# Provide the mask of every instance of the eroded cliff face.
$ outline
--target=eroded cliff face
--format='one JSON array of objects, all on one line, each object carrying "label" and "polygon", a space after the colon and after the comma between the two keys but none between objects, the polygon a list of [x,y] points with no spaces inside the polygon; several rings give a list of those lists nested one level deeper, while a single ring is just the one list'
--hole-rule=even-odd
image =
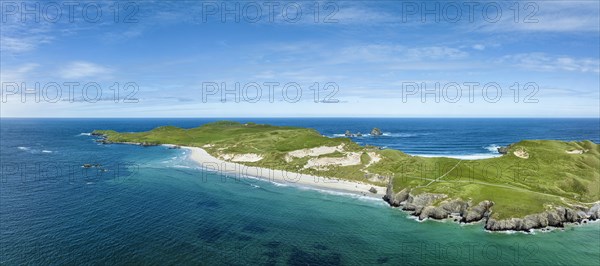
[{"label": "eroded cliff face", "polygon": [[391,179],[387,186],[385,196],[382,198],[393,207],[399,207],[422,220],[427,218],[438,219],[454,218],[456,222],[469,223],[481,221],[485,221],[484,229],[492,231],[529,231],[532,229],[551,227],[563,227],[565,223],[584,223],[588,220],[593,220],[600,219],[600,203],[595,204],[594,206],[588,209],[584,207],[575,208],[559,207],[555,209],[536,214],[531,214],[521,218],[515,218],[499,220],[490,217],[494,203],[491,201],[483,201],[476,204],[458,199],[448,199],[446,195],[441,194],[423,193],[415,195],[411,194],[411,189],[405,188],[398,192],[394,192],[393,187]]},{"label": "eroded cliff face", "polygon": [[497,220],[490,217],[487,221],[485,227],[487,230],[496,231],[510,230],[521,231],[530,231],[531,229],[535,229],[549,227],[563,227],[565,223],[584,223],[588,220],[595,220],[599,218],[600,214],[600,203],[598,203],[591,208],[587,210],[585,208],[575,209],[562,207],[536,214],[531,214],[521,218],[514,218],[502,220]]}]

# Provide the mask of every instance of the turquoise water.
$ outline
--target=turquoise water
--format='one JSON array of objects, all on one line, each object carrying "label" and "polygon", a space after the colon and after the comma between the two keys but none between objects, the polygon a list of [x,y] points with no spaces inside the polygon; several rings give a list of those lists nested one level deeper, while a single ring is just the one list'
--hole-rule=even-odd
[{"label": "turquoise water", "polygon": [[[433,221],[417,222],[401,211],[389,207],[382,201],[335,193],[279,185],[252,179],[238,180],[203,171],[187,158],[186,150],[171,150],[164,147],[142,147],[127,145],[97,145],[90,136],[80,135],[95,127],[128,128],[136,130],[135,124],[110,121],[81,121],[56,123],[45,121],[3,121],[1,143],[2,175],[0,190],[0,263],[8,265],[25,264],[151,264],[308,265],[420,265],[509,264],[532,265],[597,265],[600,261],[600,223],[569,227],[547,233],[523,234],[490,233],[483,230],[481,224],[467,225]],[[84,170],[80,164],[101,163],[107,172]],[[146,127],[148,122],[138,122]]]}]

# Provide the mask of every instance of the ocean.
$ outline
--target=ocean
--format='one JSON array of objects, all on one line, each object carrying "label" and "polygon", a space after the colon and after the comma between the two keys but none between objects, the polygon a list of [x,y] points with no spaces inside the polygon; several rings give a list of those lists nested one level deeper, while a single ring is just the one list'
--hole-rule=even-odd
[{"label": "ocean", "polygon": [[[551,232],[519,233],[492,233],[484,231],[482,224],[459,225],[451,222],[428,221],[419,222],[398,209],[390,208],[384,201],[335,192],[308,189],[251,179],[234,179],[201,169],[187,158],[187,151],[162,147],[143,147],[131,145],[98,145],[89,134],[93,129],[111,129],[131,132],[149,130],[157,126],[171,125],[189,128],[219,119],[29,119],[1,118],[0,124],[0,265],[95,265],[99,264],[204,265],[443,265],[598,265],[600,261],[600,222],[578,226],[572,225]],[[359,143],[401,150],[409,154],[463,158],[485,158],[498,156],[496,147],[527,139],[590,140],[600,144],[600,119],[434,119],[346,118],[227,118],[231,120],[315,128],[325,136],[342,136],[345,131],[368,133],[376,126],[385,133],[380,137],[364,136],[353,138]],[[81,168],[87,163],[100,165],[94,168]]]}]

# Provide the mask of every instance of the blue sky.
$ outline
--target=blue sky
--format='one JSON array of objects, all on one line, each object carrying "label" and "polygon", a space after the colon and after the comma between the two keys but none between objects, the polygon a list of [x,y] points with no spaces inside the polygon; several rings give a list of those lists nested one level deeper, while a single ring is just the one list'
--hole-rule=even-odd
[{"label": "blue sky", "polygon": [[[193,2],[139,1],[132,4],[101,1],[77,2],[70,14],[68,5],[62,3],[3,1],[0,40],[1,55],[2,103],[0,110],[3,117],[232,117],[331,116],[427,117],[600,117],[600,22],[598,1],[481,2],[471,1],[420,2],[416,1],[263,1]],[[232,10],[239,3],[239,21],[231,14],[226,14],[223,21],[223,5]],[[224,88],[215,89],[208,84],[224,84],[230,91],[222,102]],[[24,5],[29,10],[38,10],[39,21],[31,14],[23,14]],[[78,83],[70,98],[68,84]],[[93,84],[89,89],[84,99],[82,86]],[[262,16],[256,17],[256,6],[260,6]],[[95,20],[95,8],[103,11]],[[236,82],[240,84],[239,92],[234,94]],[[56,20],[56,9],[63,15]],[[272,11],[268,7],[269,3],[276,3]],[[115,10],[120,12],[115,22]],[[275,84],[272,90],[265,84]],[[255,85],[260,86],[260,98]],[[475,84],[471,90],[466,84]]]}]

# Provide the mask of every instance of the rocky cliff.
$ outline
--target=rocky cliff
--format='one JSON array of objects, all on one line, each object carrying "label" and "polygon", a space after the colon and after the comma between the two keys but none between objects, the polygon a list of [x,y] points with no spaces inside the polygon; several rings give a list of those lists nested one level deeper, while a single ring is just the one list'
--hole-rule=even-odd
[{"label": "rocky cliff", "polygon": [[394,192],[392,180],[387,184],[386,193],[383,199],[393,207],[399,207],[422,220],[427,218],[438,219],[454,218],[454,222],[469,223],[481,221],[485,222],[484,229],[492,231],[528,231],[535,229],[550,227],[563,227],[565,223],[585,223],[589,220],[593,220],[600,219],[600,203],[596,203],[593,207],[587,209],[584,207],[573,208],[561,207],[541,213],[528,215],[522,218],[515,218],[500,220],[496,220],[490,216],[494,203],[490,201],[483,201],[476,204],[458,199],[448,199],[446,195],[441,194],[423,193],[415,195],[411,194],[411,189],[405,188],[398,192]]}]

